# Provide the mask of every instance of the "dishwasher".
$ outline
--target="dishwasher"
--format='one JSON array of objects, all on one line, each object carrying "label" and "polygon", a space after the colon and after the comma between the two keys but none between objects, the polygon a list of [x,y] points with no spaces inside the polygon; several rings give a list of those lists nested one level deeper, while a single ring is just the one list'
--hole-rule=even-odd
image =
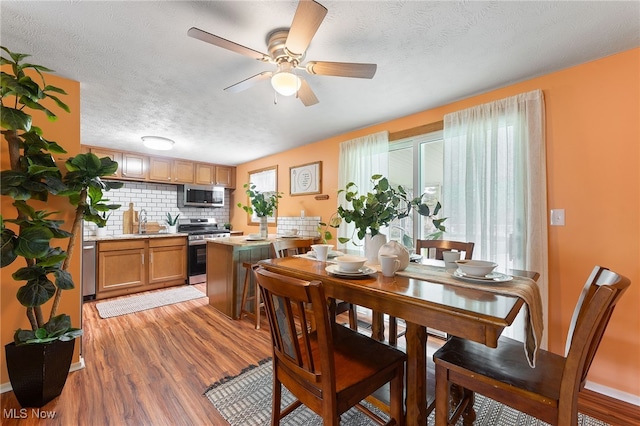
[{"label": "dishwasher", "polygon": [[86,301],[95,299],[96,289],[96,241],[85,241],[82,245],[83,248],[82,253],[82,279],[81,283],[83,300]]}]

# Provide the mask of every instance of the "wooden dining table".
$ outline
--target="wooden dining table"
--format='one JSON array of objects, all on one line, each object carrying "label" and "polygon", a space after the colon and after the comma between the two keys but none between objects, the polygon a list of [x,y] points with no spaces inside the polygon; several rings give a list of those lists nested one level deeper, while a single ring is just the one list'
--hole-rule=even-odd
[{"label": "wooden dining table", "polygon": [[342,300],[406,320],[406,349],[407,355],[406,384],[406,419],[408,425],[425,425],[435,399],[433,380],[427,380],[428,359],[426,353],[427,327],[435,329],[496,348],[498,339],[504,328],[512,324],[523,304],[523,300],[518,297],[493,293],[471,288],[454,286],[432,279],[420,279],[402,276],[385,277],[379,272],[354,278],[331,274],[325,270],[331,264],[301,257],[287,257],[259,261],[265,269],[284,275],[310,281],[322,281],[327,298]]}]

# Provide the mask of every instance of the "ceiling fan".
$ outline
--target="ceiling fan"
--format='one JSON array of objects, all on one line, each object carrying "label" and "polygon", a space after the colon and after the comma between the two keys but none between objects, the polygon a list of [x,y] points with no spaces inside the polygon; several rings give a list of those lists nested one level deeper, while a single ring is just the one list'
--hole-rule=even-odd
[{"label": "ceiling fan", "polygon": [[318,100],[307,82],[294,71],[303,70],[310,74],[372,79],[377,69],[377,64],[311,61],[303,65],[307,48],[323,20],[327,12],[325,7],[313,0],[300,0],[290,28],[286,29],[277,29],[269,33],[267,37],[268,55],[244,46],[194,27],[190,28],[187,33],[189,36],[255,59],[263,62],[274,63],[277,67],[277,71],[265,71],[223,89],[230,92],[240,92],[263,80],[270,79],[275,91],[284,96],[290,96],[296,94],[306,107],[316,104]]}]

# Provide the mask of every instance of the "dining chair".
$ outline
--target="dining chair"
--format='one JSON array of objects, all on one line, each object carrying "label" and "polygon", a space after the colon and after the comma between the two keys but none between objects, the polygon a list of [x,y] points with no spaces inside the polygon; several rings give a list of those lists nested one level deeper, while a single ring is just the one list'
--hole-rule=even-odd
[{"label": "dining chair", "polygon": [[[325,425],[339,425],[341,414],[355,406],[380,424],[393,425],[402,425],[404,421],[403,394],[406,355],[402,352],[340,325],[330,320],[323,284],[318,281],[306,281],[273,273],[259,266],[255,271],[261,289],[267,317],[269,321],[273,346],[273,376],[272,425],[279,425],[282,419],[302,404],[321,416]],[[360,402],[388,383],[390,388],[390,420],[386,421]],[[281,398],[282,384],[292,393],[297,400],[285,408],[281,409]],[[313,331],[308,326],[307,315],[314,315],[316,327]]]},{"label": "dining chair", "polygon": [[[466,242],[446,240],[426,240],[418,239],[416,242],[416,254],[421,254],[422,249],[426,249],[427,258],[431,257],[438,260],[443,260],[442,252],[450,250],[454,250],[464,252],[464,259],[472,259],[475,242]],[[397,318],[389,316],[389,344],[397,347],[397,339],[403,336],[404,332],[398,333]],[[428,330],[433,334],[437,334],[432,329]],[[439,335],[445,333],[437,333]]]},{"label": "dining chair", "polygon": [[416,254],[421,254],[422,249],[428,249],[427,257],[431,257],[428,255],[433,251],[429,249],[434,249],[435,252],[432,258],[439,260],[443,260],[442,252],[452,250],[463,252],[465,252],[464,259],[471,259],[472,257],[474,246],[474,242],[466,242],[446,240],[428,240],[418,239],[416,242]]},{"label": "dining chair", "polygon": [[[577,302],[569,328],[564,356],[543,350],[538,351],[535,368],[530,368],[523,350],[523,343],[501,336],[495,349],[473,342],[455,337],[450,338],[433,356],[436,367],[436,426],[455,425],[460,414],[472,422],[474,418],[473,410],[465,410],[466,406],[473,408],[474,391],[553,425],[573,426],[577,424],[578,393],[583,387],[591,364],[616,304],[630,284],[629,279],[597,265],[589,277]],[[450,403],[450,385],[455,385],[462,389],[460,403]],[[455,404],[452,417],[447,416]]]},{"label": "dining chair", "polygon": [[[272,248],[276,258],[280,258],[294,255],[307,253],[313,249],[311,249],[312,239],[283,239],[281,240],[276,240],[272,242]],[[348,311],[349,325],[350,328],[357,331],[357,321],[356,306],[350,303],[343,301],[339,301],[331,300],[331,310],[332,318],[334,321],[336,316]]]}]

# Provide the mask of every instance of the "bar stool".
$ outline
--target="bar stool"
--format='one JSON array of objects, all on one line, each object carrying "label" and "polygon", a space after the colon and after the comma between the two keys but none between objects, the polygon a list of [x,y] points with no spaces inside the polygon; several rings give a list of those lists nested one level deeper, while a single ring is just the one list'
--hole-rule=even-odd
[{"label": "bar stool", "polygon": [[[245,315],[255,318],[255,327],[258,331],[260,328],[260,310],[265,304],[261,302],[260,291],[258,281],[254,279],[255,284],[254,287],[254,292],[253,296],[249,296],[248,294],[251,281],[251,276],[254,276],[254,270],[258,267],[258,263],[244,262],[242,265],[246,270],[245,274],[244,285],[241,302],[240,313],[237,319],[240,320]],[[254,312],[246,309],[246,303],[253,301],[254,303]]]}]

